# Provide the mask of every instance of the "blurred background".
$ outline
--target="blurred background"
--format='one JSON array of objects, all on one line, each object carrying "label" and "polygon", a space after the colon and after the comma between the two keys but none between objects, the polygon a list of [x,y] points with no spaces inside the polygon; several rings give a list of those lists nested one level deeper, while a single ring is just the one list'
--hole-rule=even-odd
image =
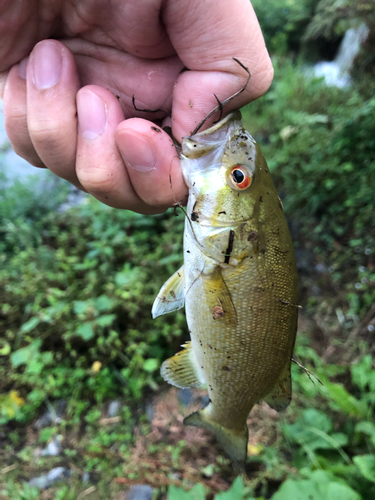
[{"label": "blurred background", "polygon": [[150,310],[159,288],[182,263],[183,215],[143,216],[107,207],[77,191],[48,172],[36,170],[13,153],[5,134],[1,112],[0,136],[0,499],[24,500],[41,499],[192,500],[307,499],[373,500],[375,496],[375,243],[375,0],[252,0],[275,66],[274,84],[266,95],[243,110],[245,124],[262,148],[283,203],[293,237],[300,275],[301,309],[295,358],[319,377],[323,385],[293,365],[293,402],[280,416],[264,403],[256,405],[249,418],[249,481],[235,480],[229,462],[208,432],[182,426],[183,416],[208,403],[205,391],[175,390],[162,381],[158,371],[163,360],[176,352],[189,335],[182,311],[152,320]]}]

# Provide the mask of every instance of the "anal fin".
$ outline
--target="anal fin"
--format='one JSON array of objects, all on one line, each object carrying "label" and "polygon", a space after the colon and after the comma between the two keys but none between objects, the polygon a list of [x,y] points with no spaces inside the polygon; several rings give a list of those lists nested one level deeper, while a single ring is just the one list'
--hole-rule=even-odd
[{"label": "anal fin", "polygon": [[267,395],[266,397],[262,398],[271,408],[277,411],[281,411],[287,408],[291,401],[292,397],[291,369],[291,363],[289,359],[288,361],[271,391]]},{"label": "anal fin", "polygon": [[167,280],[160,290],[154,302],[152,309],[152,315],[154,319],[159,316],[179,309],[183,307],[185,302],[185,294],[184,287],[185,283],[184,270],[184,266],[183,266]]},{"label": "anal fin", "polygon": [[182,388],[187,388],[196,387],[205,382],[198,371],[198,364],[191,346],[191,342],[189,341],[184,345],[185,349],[165,361],[162,365],[161,370],[161,374],[164,380],[177,387]]}]

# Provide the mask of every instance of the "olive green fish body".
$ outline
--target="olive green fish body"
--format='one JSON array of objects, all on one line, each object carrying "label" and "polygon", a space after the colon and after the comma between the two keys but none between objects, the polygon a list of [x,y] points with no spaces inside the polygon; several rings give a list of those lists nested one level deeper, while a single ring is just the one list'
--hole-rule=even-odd
[{"label": "olive green fish body", "polygon": [[186,314],[191,340],[186,349],[163,364],[162,375],[171,383],[180,387],[191,387],[206,383],[210,402],[205,409],[186,418],[185,423],[209,428],[214,432],[234,462],[241,469],[246,459],[247,435],[246,419],[253,405],[262,398],[279,411],[287,406],[291,397],[290,366],[297,326],[298,300],[298,280],[293,246],[284,213],[265,161],[259,147],[242,125],[240,115],[236,112],[207,131],[185,139],[182,145],[182,164],[184,176],[189,188],[189,197],[184,237],[184,266],[164,285],[155,302],[153,310],[154,316],[179,308],[185,303]]}]

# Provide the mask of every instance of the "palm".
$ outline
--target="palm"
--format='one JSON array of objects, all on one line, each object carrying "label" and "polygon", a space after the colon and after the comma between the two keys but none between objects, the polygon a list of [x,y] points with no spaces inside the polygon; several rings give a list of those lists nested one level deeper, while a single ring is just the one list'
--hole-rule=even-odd
[{"label": "palm", "polygon": [[[88,3],[82,7],[82,2],[70,6],[59,24],[51,23],[44,27],[45,38],[59,37],[74,54],[80,79],[82,85],[96,84],[108,89],[120,97],[120,101],[127,117],[137,115],[131,101],[132,95],[135,94],[142,107],[148,106],[155,109],[171,107],[173,85],[179,72],[183,66],[175,52],[163,25],[155,17],[155,22],[142,16],[144,9],[142,2],[138,1],[130,17],[122,7],[124,2],[117,4],[101,1]],[[31,13],[38,11],[37,0],[33,2],[26,1],[20,8],[24,15],[19,18],[19,26],[13,25],[13,31],[22,30],[27,22],[27,30],[25,35],[4,58],[0,56],[0,71],[6,69],[29,53],[38,40],[35,36],[36,29],[41,20]],[[54,2],[49,2],[44,4],[51,16],[54,10]],[[131,24],[137,22],[137,30],[132,29]]]}]

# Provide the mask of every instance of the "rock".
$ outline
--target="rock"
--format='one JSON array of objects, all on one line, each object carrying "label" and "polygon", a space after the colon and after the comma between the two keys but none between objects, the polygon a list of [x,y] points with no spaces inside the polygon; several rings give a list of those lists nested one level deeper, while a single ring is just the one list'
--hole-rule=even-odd
[{"label": "rock", "polygon": [[210,401],[210,399],[208,395],[206,395],[201,397],[201,409],[205,408],[209,403]]},{"label": "rock", "polygon": [[153,489],[151,486],[147,485],[146,485],[139,484],[131,486],[131,487],[127,493],[126,497],[126,500],[152,500],[153,494]]},{"label": "rock", "polygon": [[34,427],[39,430],[52,424],[59,424],[65,412],[67,404],[65,400],[59,400],[55,402],[55,406],[50,405],[52,406],[34,423]]},{"label": "rock", "polygon": [[82,477],[82,482],[84,483],[88,483],[90,479],[90,474],[87,472],[85,472]]},{"label": "rock", "polygon": [[42,489],[45,489],[50,487],[56,482],[68,479],[70,477],[71,473],[70,469],[63,467],[56,467],[46,474],[38,477],[33,478],[28,481],[28,485]]},{"label": "rock", "polygon": [[323,263],[319,263],[315,265],[315,269],[317,273],[323,274],[327,272],[328,270],[327,266]]},{"label": "rock", "polygon": [[114,417],[117,415],[121,407],[121,405],[120,401],[116,400],[114,400],[109,403],[107,414],[109,418]]},{"label": "rock", "polygon": [[151,423],[153,421],[155,412],[154,409],[154,404],[151,402],[146,405],[146,415],[148,422],[150,422]]},{"label": "rock", "polygon": [[42,456],[58,456],[61,452],[62,451],[61,438],[60,436],[54,436],[47,446],[47,447],[42,450],[41,455]]},{"label": "rock", "polygon": [[192,403],[194,397],[193,392],[189,389],[180,389],[178,392],[177,396],[179,401],[183,406],[187,406],[191,403]]}]

